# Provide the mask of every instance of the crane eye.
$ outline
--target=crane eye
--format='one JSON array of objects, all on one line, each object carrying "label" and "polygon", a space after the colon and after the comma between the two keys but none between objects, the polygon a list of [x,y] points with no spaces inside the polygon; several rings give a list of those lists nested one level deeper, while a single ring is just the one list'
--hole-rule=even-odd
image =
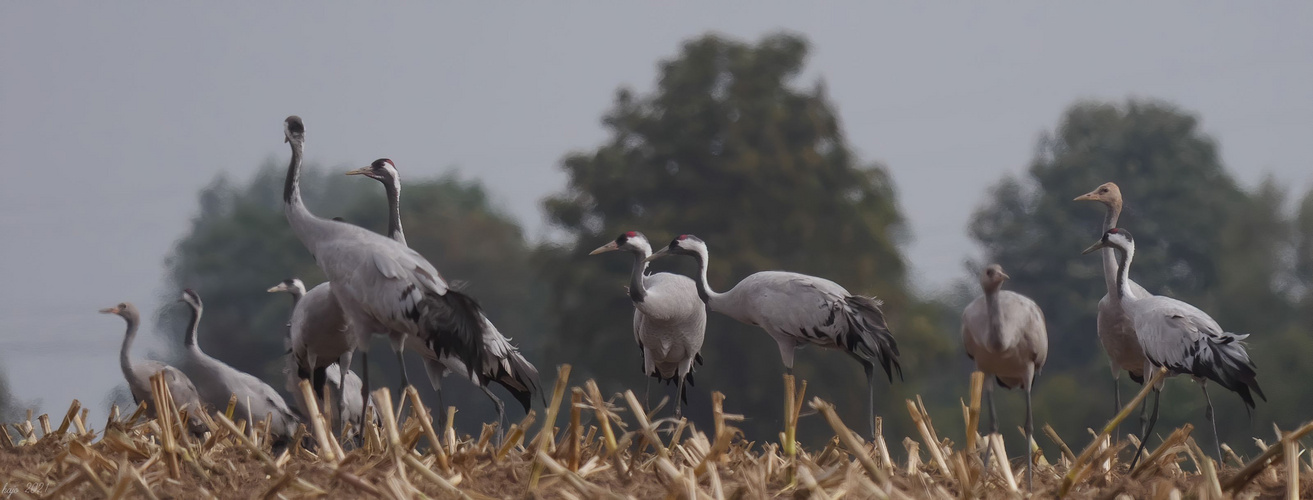
[{"label": "crane eye", "polygon": [[1099,192],[1102,193],[1107,193],[1108,191],[1109,190],[1105,187],[1106,188],[1101,188]]}]

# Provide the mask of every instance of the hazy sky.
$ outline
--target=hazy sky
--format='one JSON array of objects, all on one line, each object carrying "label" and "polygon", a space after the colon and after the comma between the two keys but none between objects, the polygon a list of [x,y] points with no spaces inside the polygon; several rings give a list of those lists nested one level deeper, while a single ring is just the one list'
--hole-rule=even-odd
[{"label": "hazy sky", "polygon": [[[974,250],[964,231],[969,214],[1000,175],[1025,169],[1040,131],[1054,128],[1062,110],[1078,98],[1162,97],[1202,116],[1203,130],[1219,140],[1225,165],[1249,188],[1270,173],[1300,194],[1313,184],[1308,146],[1313,132],[1313,2],[1267,2],[1261,10],[1235,2],[956,3],[951,6],[854,2],[512,2],[417,3],[383,10],[362,2],[133,3],[129,2],[0,2],[0,264],[0,365],[19,399],[43,399],[42,411],[61,412],[74,396],[103,416],[104,394],[122,381],[116,358],[124,323],[95,311],[127,299],[138,303],[150,328],[161,303],[163,259],[196,212],[196,192],[222,171],[243,179],[268,158],[286,159],[280,122],[288,114],[300,114],[307,122],[309,161],[354,168],[380,156],[390,156],[409,179],[455,170],[483,181],[503,208],[523,221],[532,236],[544,234],[538,200],[565,185],[557,162],[567,151],[594,147],[606,138],[598,120],[620,85],[651,90],[658,60],[676,55],[681,41],[711,31],[750,40],[781,28],[806,35],[814,49],[803,85],[824,78],[851,143],[864,159],[884,162],[891,170],[916,240],[907,249],[918,288],[931,292],[963,274],[962,261]],[[159,351],[159,340],[148,334],[135,355]],[[641,228],[659,235],[679,228]]]}]

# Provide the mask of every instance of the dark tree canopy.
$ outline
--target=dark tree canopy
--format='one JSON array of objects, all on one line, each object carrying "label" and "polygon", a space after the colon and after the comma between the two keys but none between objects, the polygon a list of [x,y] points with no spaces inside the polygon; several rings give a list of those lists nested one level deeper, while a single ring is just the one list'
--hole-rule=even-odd
[{"label": "dark tree canopy", "polygon": [[[646,95],[622,88],[603,120],[612,137],[597,149],[568,155],[562,163],[570,178],[568,189],[544,202],[550,222],[570,235],[569,245],[545,253],[560,336],[550,359],[573,362],[587,374],[611,382],[610,388],[642,384],[638,349],[631,337],[632,308],[623,288],[632,262],[628,259],[584,256],[587,251],[628,230],[642,230],[658,248],[682,232],[695,234],[707,241],[711,252],[710,282],[724,290],[752,272],[779,268],[834,279],[854,293],[880,296],[903,349],[905,367],[913,371],[943,347],[925,325],[912,326],[922,307],[907,293],[905,261],[898,248],[906,233],[892,181],[883,165],[861,163],[849,149],[837,113],[820,83],[804,89],[795,83],[809,53],[806,41],[794,35],[773,35],[754,45],[709,35],[686,43],[677,57],[660,63],[657,88]],[[730,406],[766,416],[748,426],[760,432],[775,432],[782,368],[776,345],[763,331],[713,314],[706,334],[706,365],[696,375],[702,391],[719,388],[732,395]],[[796,372],[840,402],[848,417],[864,414],[863,377],[859,365],[839,353],[808,349],[799,354]],[[690,260],[673,259],[656,263],[658,269],[694,270]],[[897,409],[902,404],[882,387],[880,399]],[[705,411],[709,400],[701,391],[692,411]]]}]

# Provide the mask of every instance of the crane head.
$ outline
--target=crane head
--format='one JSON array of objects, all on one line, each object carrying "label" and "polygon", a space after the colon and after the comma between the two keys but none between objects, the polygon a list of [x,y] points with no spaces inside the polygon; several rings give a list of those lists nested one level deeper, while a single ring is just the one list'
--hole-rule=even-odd
[{"label": "crane head", "polygon": [[1082,255],[1091,253],[1102,248],[1111,248],[1118,249],[1128,254],[1133,252],[1134,248],[1134,241],[1130,232],[1121,228],[1112,228],[1107,231],[1100,240],[1083,251]]},{"label": "crane head", "polygon": [[667,246],[658,251],[646,259],[646,261],[651,261],[668,254],[674,254],[694,256],[699,258],[705,260],[708,252],[705,242],[699,238],[691,234],[683,234],[676,238]]},{"label": "crane head", "polygon": [[302,295],[305,293],[305,288],[303,282],[297,278],[289,278],[266,290],[267,293],[284,292]]},{"label": "crane head", "polygon": [[190,289],[184,289],[181,294],[180,301],[187,303],[194,308],[200,308],[202,303],[198,294]]},{"label": "crane head", "polygon": [[1077,197],[1072,201],[1097,201],[1115,209],[1120,210],[1122,206],[1122,196],[1118,185],[1112,182],[1107,182],[1090,192]]},{"label": "crane head", "polygon": [[127,319],[133,319],[139,316],[138,311],[132,303],[128,302],[124,302],[115,306],[98,310],[100,313],[107,314],[113,314],[118,315]]},{"label": "crane head", "polygon": [[641,232],[633,231],[628,231],[619,235],[616,239],[591,251],[589,255],[594,255],[619,250],[624,250],[639,254],[645,257],[651,254],[651,247],[646,237]]},{"label": "crane head", "polygon": [[1010,278],[999,264],[991,264],[984,269],[981,273],[980,280],[982,287],[988,290],[1000,288],[1002,283]]},{"label": "crane head", "polygon": [[395,184],[399,177],[399,175],[392,160],[385,158],[380,158],[367,166],[346,172],[346,175],[363,175],[387,184]]},{"label": "crane head", "polygon": [[304,125],[302,120],[299,116],[291,115],[285,119],[285,142],[290,142],[295,141],[300,144],[304,139]]}]

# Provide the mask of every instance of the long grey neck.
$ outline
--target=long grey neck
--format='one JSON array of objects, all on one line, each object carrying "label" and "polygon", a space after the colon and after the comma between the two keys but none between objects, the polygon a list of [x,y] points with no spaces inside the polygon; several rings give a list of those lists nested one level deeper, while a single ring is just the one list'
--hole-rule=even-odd
[{"label": "long grey neck", "polygon": [[300,290],[294,289],[290,292],[292,297],[293,305],[293,311],[296,308],[303,296],[303,294]]},{"label": "long grey neck", "polygon": [[632,301],[637,302],[643,302],[647,296],[647,292],[644,286],[643,276],[647,266],[646,258],[651,254],[648,252],[634,252],[635,262],[632,270],[631,281],[629,288],[629,295]]},{"label": "long grey neck", "polygon": [[389,238],[407,246],[401,220],[399,203],[400,191],[400,187],[399,183],[396,179],[392,179],[391,182],[383,183],[387,197],[389,210],[388,234]]},{"label": "long grey neck", "polygon": [[120,361],[123,372],[130,381],[134,376],[129,354],[137,332],[139,320],[137,318],[125,317],[127,323],[127,327],[124,340],[121,348]]},{"label": "long grey neck", "polygon": [[199,350],[198,341],[198,327],[202,311],[202,306],[192,306],[189,324],[186,334],[184,343],[186,347]]},{"label": "long grey neck", "polygon": [[303,202],[299,188],[299,183],[304,145],[301,140],[290,140],[292,154],[289,163],[284,189],[285,214],[293,231],[301,242],[314,254],[316,240],[312,226],[328,222],[317,217],[308,210]]},{"label": "long grey neck", "polygon": [[1134,247],[1126,250],[1119,248],[1115,248],[1117,263],[1117,270],[1115,288],[1117,299],[1123,299],[1128,298],[1137,299],[1129,286],[1129,270],[1134,254]]},{"label": "long grey neck", "polygon": [[703,302],[710,306],[712,310],[717,310],[718,300],[723,295],[716,292],[711,289],[707,278],[709,263],[708,264],[709,256],[699,253],[694,256],[698,262],[700,275],[696,284],[698,293]]},{"label": "long grey neck", "polygon": [[986,307],[988,319],[989,338],[996,339],[1002,339],[1001,311],[998,298],[1000,287],[996,285],[984,289],[985,293]]},{"label": "long grey neck", "polygon": [[[1109,296],[1111,296],[1115,294],[1119,286],[1117,282],[1118,269],[1118,265],[1116,257],[1112,248],[1106,248],[1102,250],[1102,256],[1106,289]],[[1117,227],[1120,211],[1120,207],[1108,206],[1103,227],[1103,234],[1111,229]]]}]

